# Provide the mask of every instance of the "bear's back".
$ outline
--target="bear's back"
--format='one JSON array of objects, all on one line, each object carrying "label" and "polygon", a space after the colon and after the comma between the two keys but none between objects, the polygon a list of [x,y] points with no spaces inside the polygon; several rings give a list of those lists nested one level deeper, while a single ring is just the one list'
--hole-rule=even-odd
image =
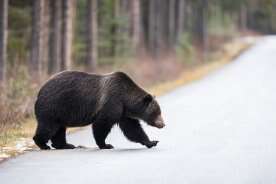
[{"label": "bear's back", "polygon": [[72,120],[76,120],[81,118],[89,111],[93,111],[93,107],[97,106],[96,105],[99,92],[99,87],[102,76],[75,71],[66,71],[58,74],[50,78],[41,88],[38,94],[37,99],[35,105],[35,114],[39,116],[49,116],[61,118],[67,118],[63,121]]}]

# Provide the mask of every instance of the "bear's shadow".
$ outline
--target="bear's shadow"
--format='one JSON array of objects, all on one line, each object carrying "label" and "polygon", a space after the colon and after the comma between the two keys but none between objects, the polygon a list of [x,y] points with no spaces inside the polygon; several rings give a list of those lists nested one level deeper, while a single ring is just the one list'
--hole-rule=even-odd
[{"label": "bear's shadow", "polygon": [[83,147],[75,149],[79,151],[90,152],[90,153],[93,152],[103,152],[122,153],[129,152],[127,153],[132,152],[143,152],[149,150],[148,148],[122,148],[106,149],[101,149],[93,147]]},{"label": "bear's shadow", "polygon": [[100,149],[97,147],[90,147],[83,146],[73,149],[67,149],[69,150],[64,149],[60,149],[42,150],[37,149],[33,150],[29,150],[25,152],[45,152],[43,153],[50,152],[56,153],[58,152],[77,153],[81,154],[90,153],[88,154],[95,153],[119,153],[138,153],[147,152],[154,149],[155,148],[150,149],[141,147],[142,148],[123,148],[105,149]]}]

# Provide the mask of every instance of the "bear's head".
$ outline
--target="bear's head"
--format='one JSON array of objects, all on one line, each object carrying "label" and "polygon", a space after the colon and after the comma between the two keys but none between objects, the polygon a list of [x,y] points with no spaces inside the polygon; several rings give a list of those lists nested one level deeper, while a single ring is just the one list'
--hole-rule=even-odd
[{"label": "bear's head", "polygon": [[148,125],[159,128],[163,128],[165,125],[164,121],[161,115],[161,110],[159,105],[155,98],[155,97],[152,96],[148,94],[142,99],[142,108],[139,110],[141,110],[140,119],[141,119],[147,123]]}]

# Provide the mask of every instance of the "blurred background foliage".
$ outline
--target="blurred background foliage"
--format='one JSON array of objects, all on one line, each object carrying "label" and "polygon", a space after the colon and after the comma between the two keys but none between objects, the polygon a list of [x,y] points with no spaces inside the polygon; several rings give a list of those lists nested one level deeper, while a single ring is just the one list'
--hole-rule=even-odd
[{"label": "blurred background foliage", "polygon": [[[242,28],[245,31],[253,31],[268,34],[276,33],[275,12],[275,0],[205,0],[206,6],[204,9],[207,13],[207,29],[209,35],[229,36],[235,36],[240,33]],[[131,39],[128,31],[130,22],[129,12],[119,12],[119,15],[115,15],[117,11],[115,6],[121,6],[120,0],[103,0],[98,2],[98,40],[99,64],[105,63],[106,58],[110,58],[124,56],[131,56],[134,52],[130,45]],[[31,35],[32,17],[31,13],[32,5],[32,0],[9,0],[8,23],[9,34],[8,39],[8,63],[20,63],[27,62],[29,56]],[[87,0],[79,0],[75,2],[76,15],[74,18],[74,33],[73,52],[74,64],[79,65],[85,65],[86,49],[86,32]],[[183,47],[183,42],[191,41],[190,46],[196,38],[193,40],[186,38],[196,35],[192,27],[195,23],[199,24],[195,19],[199,12],[198,5],[204,1],[201,0],[184,0],[187,8],[182,10],[186,14],[185,19],[185,30],[180,37],[185,40],[179,41],[176,46]],[[142,16],[150,16],[141,13],[148,11],[150,4],[147,0],[140,0],[141,21],[146,18]],[[156,7],[162,6],[162,0],[153,0]],[[120,31],[114,32],[115,28],[120,28]],[[173,0],[177,4],[181,1]],[[149,34],[143,29],[144,34]],[[107,63],[112,65],[112,58],[111,61]],[[169,21],[164,19],[161,21]],[[176,8],[173,9],[176,13]],[[243,18],[246,20],[241,20]]]}]

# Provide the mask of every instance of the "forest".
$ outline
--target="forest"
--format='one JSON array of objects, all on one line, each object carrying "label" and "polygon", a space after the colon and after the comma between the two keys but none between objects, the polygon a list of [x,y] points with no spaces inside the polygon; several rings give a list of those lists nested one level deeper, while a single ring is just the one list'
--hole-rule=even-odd
[{"label": "forest", "polygon": [[220,48],[223,43],[234,38],[245,35],[276,34],[276,0],[270,0],[0,0],[0,129],[1,133],[10,128],[19,127],[29,118],[33,117],[33,103],[40,85],[50,76],[64,70],[76,70],[99,73],[105,73],[117,70],[125,71],[141,84],[146,87],[176,78],[183,70],[203,64],[209,61],[210,53]]}]

